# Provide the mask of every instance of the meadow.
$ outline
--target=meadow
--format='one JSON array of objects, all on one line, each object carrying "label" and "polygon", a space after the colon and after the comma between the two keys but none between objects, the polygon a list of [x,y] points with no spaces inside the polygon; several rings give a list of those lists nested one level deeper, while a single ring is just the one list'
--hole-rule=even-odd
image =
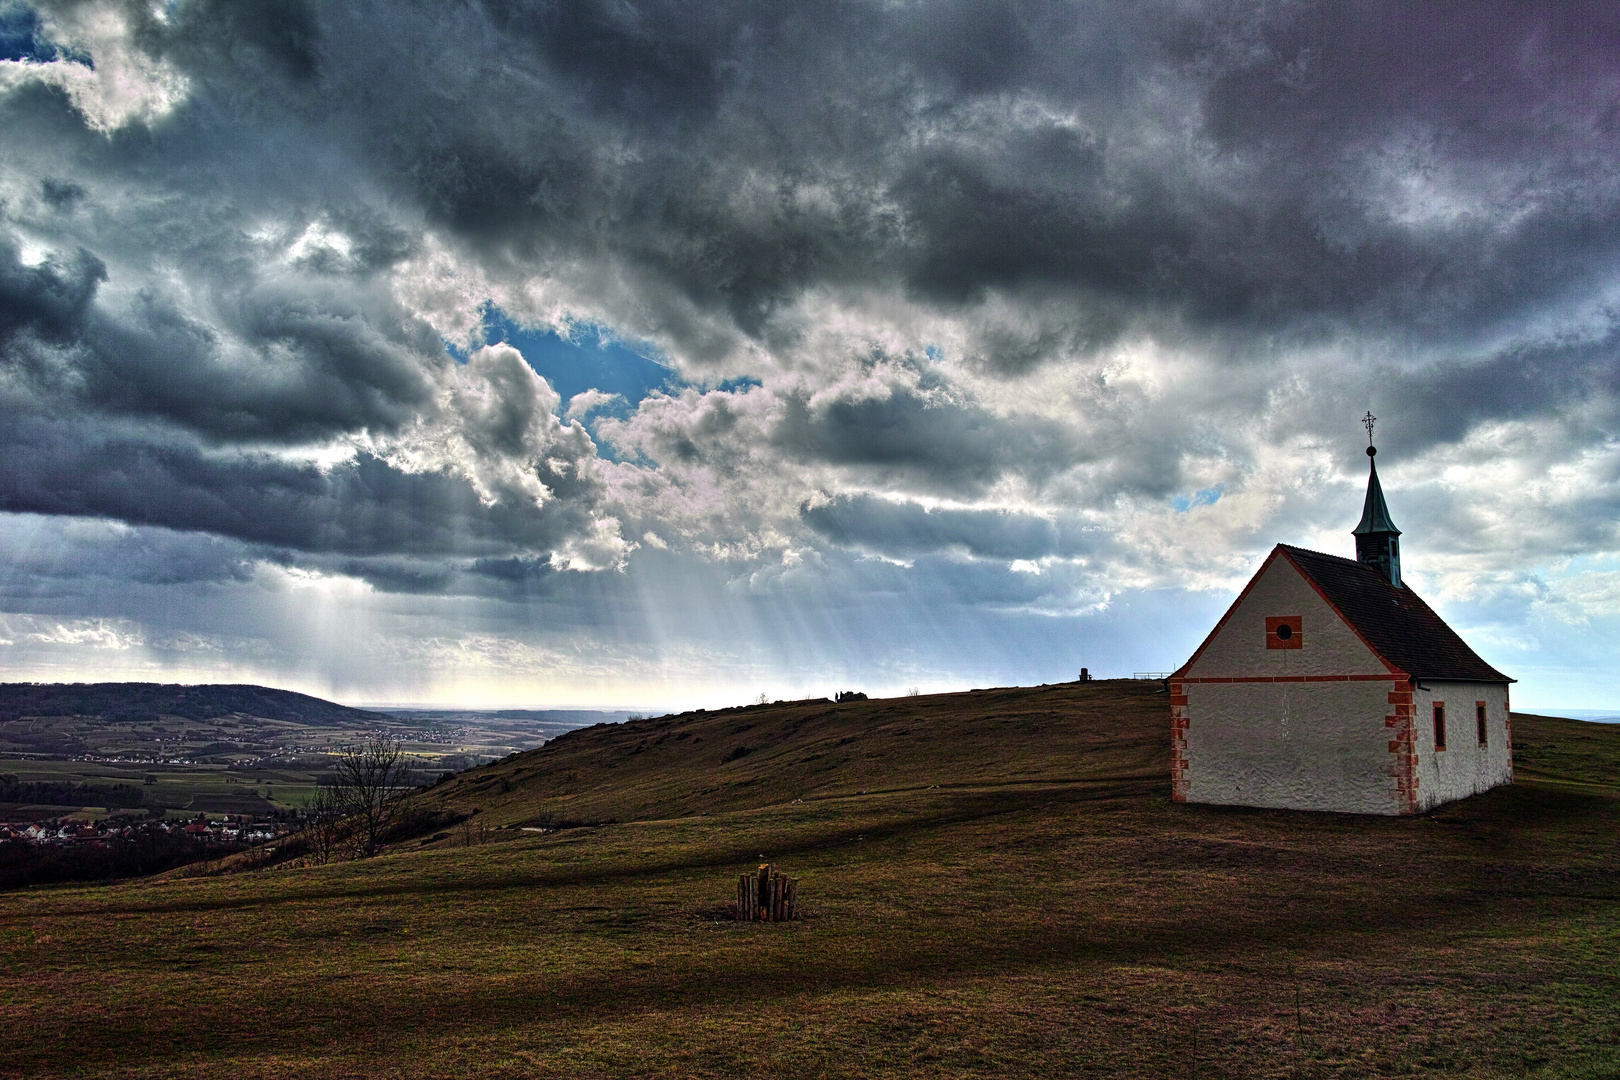
[{"label": "meadow", "polygon": [[[40,889],[0,895],[0,948],[8,987],[0,1000],[0,1075],[118,1077],[544,1076],[1123,1077],[1620,1076],[1620,783],[1620,728],[1515,715],[1518,783],[1417,818],[1391,819],[1176,805],[1167,800],[1167,706],[1155,683],[1084,684],[854,703],[788,703],[590,728],[436,786],[425,798],[482,826],[423,836],[373,860],[235,874],[216,867],[112,886]],[[799,878],[809,918],[786,924],[740,924],[725,917],[735,878],[769,860]]]}]

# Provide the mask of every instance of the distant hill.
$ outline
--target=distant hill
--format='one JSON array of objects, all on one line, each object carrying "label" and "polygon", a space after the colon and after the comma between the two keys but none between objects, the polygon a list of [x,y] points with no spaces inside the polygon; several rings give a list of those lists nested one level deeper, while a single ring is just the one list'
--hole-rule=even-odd
[{"label": "distant hill", "polygon": [[838,703],[822,699],[693,712],[582,728],[559,735],[544,746],[464,773],[434,788],[427,799],[463,814],[477,809],[490,826],[568,821],[635,820],[737,810],[780,803],[887,791],[1090,780],[1169,788],[1168,700],[1157,681],[1113,680]]},{"label": "distant hill", "polygon": [[80,684],[0,683],[0,723],[31,717],[92,717],[116,723],[136,723],[168,716],[201,722],[234,714],[327,727],[375,728],[387,724],[393,719],[386,714],[347,707],[304,694],[249,684],[219,684],[189,685],[149,683],[98,683]]}]

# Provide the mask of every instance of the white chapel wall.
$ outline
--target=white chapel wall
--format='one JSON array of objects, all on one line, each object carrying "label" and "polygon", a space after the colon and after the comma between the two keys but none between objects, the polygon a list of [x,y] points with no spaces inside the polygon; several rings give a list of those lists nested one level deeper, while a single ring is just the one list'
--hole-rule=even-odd
[{"label": "white chapel wall", "polygon": [[[1417,808],[1420,812],[1449,801],[1464,798],[1512,781],[1508,717],[1508,687],[1504,684],[1438,681],[1423,679],[1414,688],[1414,745],[1417,757]],[[1432,708],[1437,701],[1446,705],[1446,750],[1436,750]],[[1479,700],[1487,703],[1487,742],[1481,747],[1477,739],[1476,704]]]},{"label": "white chapel wall", "polygon": [[[1388,670],[1291,563],[1280,554],[1264,571],[1185,675],[1190,679],[1360,675],[1374,678],[1356,682],[1187,683],[1186,796],[1192,802],[1388,814],[1401,812],[1384,718],[1390,711]],[[1300,649],[1267,649],[1266,617],[1302,617]]]},{"label": "white chapel wall", "polygon": [[1312,810],[1389,814],[1400,813],[1385,723],[1391,681],[1187,684],[1189,721],[1186,732],[1187,798],[1191,802]]},{"label": "white chapel wall", "polygon": [[[1187,677],[1234,677],[1365,674],[1385,674],[1388,670],[1284,556],[1274,559],[1188,671]],[[1303,646],[1298,649],[1266,649],[1266,616],[1303,616]]]}]

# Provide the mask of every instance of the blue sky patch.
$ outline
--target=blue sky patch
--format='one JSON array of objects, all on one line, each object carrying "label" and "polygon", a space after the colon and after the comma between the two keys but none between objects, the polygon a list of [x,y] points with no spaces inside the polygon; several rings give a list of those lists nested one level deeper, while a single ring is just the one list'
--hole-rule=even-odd
[{"label": "blue sky patch", "polygon": [[1192,496],[1180,495],[1171,498],[1171,505],[1177,512],[1184,513],[1195,507],[1211,505],[1218,501],[1224,493],[1225,484],[1221,483],[1210,488],[1197,491]]},{"label": "blue sky patch", "polygon": [[485,309],[485,343],[508,343],[520,351],[530,366],[548,381],[561,397],[564,410],[570,397],[590,389],[621,395],[625,404],[604,411],[631,411],[655,390],[677,387],[683,383],[676,371],[621,343],[603,328],[581,324],[572,338],[566,338],[549,329],[525,329],[492,304]]},{"label": "blue sky patch", "polygon": [[62,59],[71,60],[93,67],[90,55],[63,49],[48,39],[37,13],[28,5],[0,0],[0,60],[50,62]]},{"label": "blue sky patch", "polygon": [[0,3],[0,60],[27,60],[48,61],[55,58],[57,50],[44,39],[40,22],[36,13],[30,8],[15,4]]}]

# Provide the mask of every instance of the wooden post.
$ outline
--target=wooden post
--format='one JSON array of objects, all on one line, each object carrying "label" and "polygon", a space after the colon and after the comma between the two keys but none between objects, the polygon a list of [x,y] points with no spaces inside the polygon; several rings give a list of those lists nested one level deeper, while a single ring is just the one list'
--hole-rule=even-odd
[{"label": "wooden post", "polygon": [[788,876],[770,863],[760,865],[757,872],[739,875],[735,903],[735,912],[737,920],[770,922],[791,921],[797,917],[797,888],[799,880]]}]

